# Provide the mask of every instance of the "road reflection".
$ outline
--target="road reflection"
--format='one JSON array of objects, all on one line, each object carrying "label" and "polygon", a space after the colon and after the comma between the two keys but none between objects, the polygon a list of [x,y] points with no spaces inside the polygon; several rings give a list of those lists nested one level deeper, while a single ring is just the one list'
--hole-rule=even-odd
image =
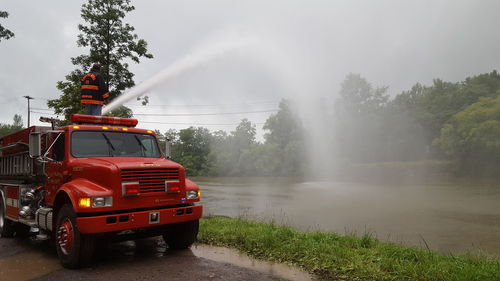
[{"label": "road reflection", "polygon": [[297,280],[311,280],[311,276],[297,269],[283,265],[255,260],[228,248],[218,247],[196,244],[190,250],[174,251],[169,250],[161,237],[156,237],[134,241],[98,245],[92,267],[76,270],[68,270],[61,267],[57,255],[48,242],[39,242],[26,238],[16,238],[12,239],[0,238],[0,281],[48,280],[157,280],[169,275],[169,280],[206,280],[214,278],[221,280],[274,280],[278,279]]}]

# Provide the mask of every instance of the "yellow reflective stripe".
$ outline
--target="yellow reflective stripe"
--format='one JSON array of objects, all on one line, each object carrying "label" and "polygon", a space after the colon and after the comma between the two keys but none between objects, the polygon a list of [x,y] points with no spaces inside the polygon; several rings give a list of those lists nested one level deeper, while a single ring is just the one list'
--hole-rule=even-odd
[{"label": "yellow reflective stripe", "polygon": [[84,80],[88,77],[90,77],[93,81],[94,79],[95,81],[96,77],[93,73],[89,73],[85,75],[84,76],[81,80],[83,81]]},{"label": "yellow reflective stripe", "polygon": [[83,104],[90,104],[103,105],[103,101],[89,100],[82,99],[81,102]]},{"label": "yellow reflective stripe", "polygon": [[82,84],[81,89],[83,89],[98,90],[99,90],[99,86],[93,85],[83,85]]}]

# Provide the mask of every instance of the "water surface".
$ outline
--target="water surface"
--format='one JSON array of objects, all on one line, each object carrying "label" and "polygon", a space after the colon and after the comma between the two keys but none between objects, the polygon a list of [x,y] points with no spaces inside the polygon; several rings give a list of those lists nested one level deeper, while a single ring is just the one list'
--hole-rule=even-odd
[{"label": "water surface", "polygon": [[456,253],[479,252],[500,257],[500,187],[492,185],[435,185],[423,184],[383,185],[336,182],[299,182],[283,179],[196,178],[202,189],[202,200],[205,207],[205,215],[242,216],[285,224],[301,230],[312,231],[317,230],[360,235],[369,233],[382,240],[422,247],[426,247],[446,253]]}]

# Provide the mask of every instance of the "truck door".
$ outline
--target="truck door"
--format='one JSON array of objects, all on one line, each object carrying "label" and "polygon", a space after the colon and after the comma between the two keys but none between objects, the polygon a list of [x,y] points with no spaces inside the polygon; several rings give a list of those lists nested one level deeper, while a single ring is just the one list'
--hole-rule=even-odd
[{"label": "truck door", "polygon": [[46,165],[46,179],[45,188],[47,192],[45,199],[47,204],[51,205],[55,198],[56,193],[60,186],[64,183],[68,176],[68,172],[66,170],[66,157],[67,159],[66,150],[66,134],[62,132],[57,132],[55,133],[50,133],[49,138],[49,144],[52,144],[49,151],[47,155],[48,157]]}]

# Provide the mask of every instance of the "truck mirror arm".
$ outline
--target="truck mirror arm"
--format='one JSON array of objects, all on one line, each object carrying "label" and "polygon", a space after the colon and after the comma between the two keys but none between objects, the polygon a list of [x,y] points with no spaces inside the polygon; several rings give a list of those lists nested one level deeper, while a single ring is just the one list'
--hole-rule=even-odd
[{"label": "truck mirror arm", "polygon": [[42,163],[57,162],[57,161],[47,156],[41,156],[37,158],[37,162],[38,161]]},{"label": "truck mirror arm", "polygon": [[42,163],[55,162],[57,161],[47,156],[59,138],[63,133],[64,132],[59,132],[55,139],[54,140],[44,154],[38,158],[36,159]]}]

